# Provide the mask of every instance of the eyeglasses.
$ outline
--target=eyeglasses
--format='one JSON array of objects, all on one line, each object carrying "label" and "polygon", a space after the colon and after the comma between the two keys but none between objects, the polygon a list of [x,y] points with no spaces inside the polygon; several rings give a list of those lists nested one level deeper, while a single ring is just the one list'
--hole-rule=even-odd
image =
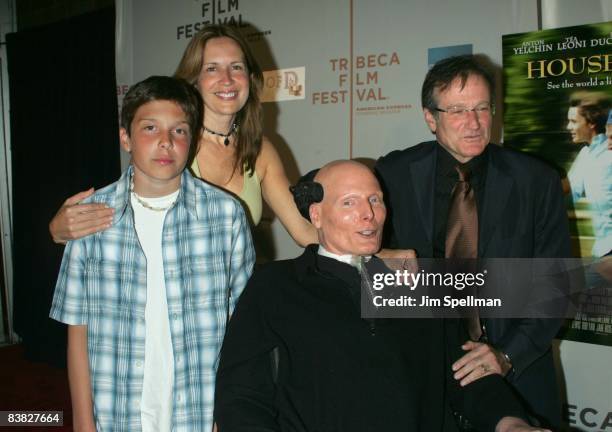
[{"label": "eyeglasses", "polygon": [[491,116],[495,114],[495,105],[487,102],[479,104],[473,108],[469,108],[462,106],[451,106],[446,109],[442,109],[437,107],[434,108],[435,111],[446,113],[451,117],[459,119],[460,118],[465,118],[468,114],[468,113],[473,111],[479,118],[484,117]]}]

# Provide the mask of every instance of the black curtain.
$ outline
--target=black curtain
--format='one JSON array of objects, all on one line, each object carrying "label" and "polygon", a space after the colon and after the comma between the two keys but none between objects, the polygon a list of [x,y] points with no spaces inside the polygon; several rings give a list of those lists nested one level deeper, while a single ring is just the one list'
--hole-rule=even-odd
[{"label": "black curtain", "polygon": [[117,100],[115,78],[115,15],[113,7],[45,26],[7,35],[7,54],[10,89],[14,240],[14,329],[22,339],[28,358],[58,365],[65,365],[66,327],[48,318],[49,311],[63,251],[63,246],[54,244],[48,232],[49,221],[67,197],[92,186],[99,188],[116,180],[120,174]]}]

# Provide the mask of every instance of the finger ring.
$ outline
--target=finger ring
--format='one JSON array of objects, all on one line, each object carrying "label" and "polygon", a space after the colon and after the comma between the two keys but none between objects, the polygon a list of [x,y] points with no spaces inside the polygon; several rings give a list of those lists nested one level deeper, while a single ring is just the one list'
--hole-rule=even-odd
[{"label": "finger ring", "polygon": [[480,366],[482,369],[484,373],[488,373],[490,370],[490,366],[486,364],[481,364]]}]

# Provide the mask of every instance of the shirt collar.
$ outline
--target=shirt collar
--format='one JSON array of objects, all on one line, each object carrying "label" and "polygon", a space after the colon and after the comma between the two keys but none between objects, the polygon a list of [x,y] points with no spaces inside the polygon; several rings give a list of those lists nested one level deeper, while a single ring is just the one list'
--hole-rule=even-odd
[{"label": "shirt collar", "polygon": [[487,145],[482,153],[474,157],[464,164],[462,164],[456,159],[440,144],[438,145],[437,166],[437,172],[439,174],[457,179],[458,175],[455,169],[455,166],[460,165],[467,165],[469,168],[473,178],[478,178],[483,174],[488,156],[488,149],[489,145]]},{"label": "shirt collar", "polygon": [[[361,256],[346,254],[342,255],[333,253],[327,250],[321,245],[319,245],[318,254],[323,256],[337,260],[345,263],[357,268],[359,268],[361,264]],[[372,256],[363,256],[365,262],[369,261]]]},{"label": "shirt collar", "polygon": [[604,134],[598,134],[592,139],[588,147],[590,153],[594,155],[598,155],[602,153],[607,150],[607,136]]}]

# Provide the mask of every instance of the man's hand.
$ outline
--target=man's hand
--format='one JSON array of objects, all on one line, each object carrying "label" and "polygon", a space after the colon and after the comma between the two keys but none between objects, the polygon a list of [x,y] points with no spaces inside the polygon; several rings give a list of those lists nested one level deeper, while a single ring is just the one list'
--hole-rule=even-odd
[{"label": "man's hand", "polygon": [[483,343],[468,341],[462,346],[463,351],[469,351],[452,365],[452,369],[455,373],[454,378],[460,380],[460,386],[465,386],[481,377],[493,374],[499,374],[504,376],[511,370],[512,366],[501,352],[497,350],[490,345]]},{"label": "man's hand", "polygon": [[79,202],[93,194],[94,190],[91,187],[89,190],[80,192],[67,199],[49,224],[49,230],[54,242],[60,244],[64,244],[69,240],[74,240],[107,228],[111,225],[113,217],[114,209],[110,208],[103,204],[98,203],[84,204],[79,204]]},{"label": "man's hand", "polygon": [[418,267],[416,251],[412,249],[382,249],[375,255],[384,261],[386,266],[392,270],[406,270],[411,273],[415,273],[418,272]]},{"label": "man's hand", "polygon": [[538,428],[529,426],[525,421],[519,418],[515,417],[505,417],[500,420],[495,429],[495,432],[552,432],[548,429]]}]

